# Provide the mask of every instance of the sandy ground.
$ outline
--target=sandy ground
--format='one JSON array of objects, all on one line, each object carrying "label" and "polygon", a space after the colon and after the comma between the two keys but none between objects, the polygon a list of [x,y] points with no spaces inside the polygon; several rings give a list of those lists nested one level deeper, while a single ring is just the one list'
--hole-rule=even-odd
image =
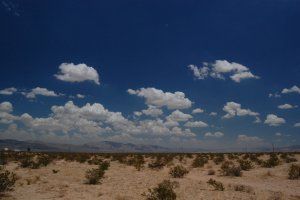
[{"label": "sandy ground", "polygon": [[[170,167],[165,167],[158,171],[150,169],[146,167],[140,171],[136,170],[134,167],[121,164],[117,161],[111,162],[110,168],[106,171],[104,179],[97,185],[91,185],[85,184],[85,172],[89,169],[96,168],[96,165],[82,164],[75,162],[69,162],[62,160],[56,161],[45,167],[38,169],[28,169],[20,168],[17,163],[9,163],[6,169],[15,172],[19,178],[13,191],[0,198],[8,200],[18,199],[27,200],[58,199],[72,200],[77,199],[121,200],[139,200],[146,199],[141,194],[148,191],[148,188],[153,188],[159,183],[166,179],[170,179],[179,183],[179,187],[175,189],[178,200],[216,200],[220,199],[259,200],[275,200],[300,199],[300,180],[288,180],[288,169],[291,164],[284,163],[274,168],[266,168],[256,167],[249,171],[243,171],[243,177],[235,177],[221,176],[219,172],[220,165],[216,165],[211,161],[202,168],[190,168],[191,159],[185,159],[182,163],[185,167],[189,169],[189,173],[183,178],[171,178],[168,172]],[[223,183],[225,187],[225,191],[214,191],[213,188],[206,183],[210,178],[212,178]],[[237,185],[243,185],[246,189],[243,191],[235,191],[233,187]],[[216,171],[216,175],[208,175],[208,170],[212,168]],[[300,165],[300,155],[297,155],[298,163]],[[59,170],[58,173],[53,173],[52,169]],[[176,160],[172,163],[177,164]]]}]

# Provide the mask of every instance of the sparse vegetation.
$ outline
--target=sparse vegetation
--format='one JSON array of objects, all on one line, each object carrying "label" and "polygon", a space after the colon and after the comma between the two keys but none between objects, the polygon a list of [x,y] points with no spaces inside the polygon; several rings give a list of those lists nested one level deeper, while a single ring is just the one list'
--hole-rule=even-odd
[{"label": "sparse vegetation", "polygon": [[223,162],[221,166],[222,174],[226,176],[242,176],[241,168],[240,166],[236,166],[232,161],[227,161]]},{"label": "sparse vegetation", "polygon": [[[6,179],[13,182],[3,181],[4,173],[4,169],[1,170],[1,183],[0,185],[3,189],[3,184],[12,185],[5,190],[5,195],[15,195],[12,193],[6,193],[14,188],[14,184],[18,187],[29,185],[36,187],[41,184],[46,184],[53,181],[40,173],[43,172],[50,173],[53,179],[57,179],[61,176],[73,176],[74,172],[79,173],[75,166],[80,166],[79,169],[87,166],[92,165],[90,169],[85,172],[85,177],[82,183],[91,184],[97,184],[102,183],[107,169],[113,164],[113,171],[119,166],[118,162],[122,164],[120,173],[116,172],[118,177],[129,170],[133,177],[137,176],[143,180],[144,172],[149,174],[145,177],[145,181],[149,181],[148,175],[151,173],[154,179],[161,175],[165,176],[168,169],[170,178],[181,178],[185,176],[191,168],[193,175],[201,176],[199,182],[201,191],[206,189],[202,184],[204,179],[204,184],[212,190],[222,191],[226,189],[232,192],[236,191],[235,195],[244,195],[238,192],[248,193],[254,197],[254,189],[247,185],[243,185],[248,176],[240,179],[239,183],[235,182],[232,178],[221,177],[226,180],[226,184],[215,180],[219,175],[228,176],[242,176],[242,172],[256,168],[252,173],[244,172],[249,175],[258,172],[257,176],[262,180],[271,181],[271,185],[275,181],[274,176],[278,182],[280,176],[276,176],[279,169],[258,169],[261,167],[273,167],[282,164],[286,166],[286,163],[294,162],[286,172],[287,178],[294,180],[299,180],[300,176],[299,155],[298,153],[197,153],[193,154],[177,153],[148,153],[144,154],[140,153],[69,153],[23,152],[5,151],[5,159],[8,163],[7,169],[13,169],[19,172],[29,171],[30,175],[21,176],[17,178],[12,172],[6,173]],[[171,199],[176,197],[174,182],[169,181],[169,183],[164,182],[151,189],[143,196],[148,200]],[[192,177],[188,177],[180,181],[184,189]],[[35,169],[51,165],[48,169],[35,170],[19,169],[16,163],[23,168]],[[165,169],[160,172],[150,171],[144,168],[146,165],[151,169]],[[132,198],[123,192],[119,198],[128,199]],[[63,165],[72,166],[72,171],[66,171]],[[138,170],[143,170],[143,172],[137,172],[131,168],[134,167]],[[118,192],[115,196],[111,196],[112,199],[117,199]],[[109,177],[106,181],[116,180]],[[62,193],[66,194],[65,189],[62,189]],[[124,176],[127,181],[128,175]],[[20,178],[16,185],[15,181]],[[90,189],[94,189],[93,185]],[[220,165],[215,166],[215,163]],[[133,166],[128,168],[126,166]],[[208,181],[209,178],[213,178]]]},{"label": "sparse vegetation", "polygon": [[263,162],[262,161],[262,166],[267,168],[271,168],[279,165],[280,162],[277,155],[274,153],[270,154],[270,155],[269,159]]},{"label": "sparse vegetation", "polygon": [[5,153],[4,149],[3,151],[2,149],[0,152],[0,165],[6,165],[8,161],[7,160]]},{"label": "sparse vegetation", "polygon": [[289,169],[289,179],[296,180],[294,179],[299,179],[300,177],[300,165],[292,164]]},{"label": "sparse vegetation", "polygon": [[7,170],[3,169],[5,168],[0,167],[0,193],[2,193],[13,190],[15,182],[16,182],[17,178],[16,179],[16,174]]},{"label": "sparse vegetation", "polygon": [[234,191],[242,192],[251,193],[253,192],[253,188],[249,186],[243,185],[237,184],[239,185],[234,185],[233,187]]},{"label": "sparse vegetation", "polygon": [[176,194],[174,190],[177,186],[178,188],[178,183],[176,182],[172,182],[169,180],[165,180],[159,184],[158,185],[157,187],[148,190],[149,193],[147,194],[144,193],[141,195],[146,197],[146,200],[176,200]]},{"label": "sparse vegetation", "polygon": [[142,155],[136,155],[132,157],[127,160],[127,164],[131,166],[133,166],[139,171],[144,167],[145,159],[144,161],[144,156]]},{"label": "sparse vegetation", "polygon": [[240,164],[240,168],[243,170],[247,171],[253,168],[252,162],[248,160],[238,160],[239,164]]},{"label": "sparse vegetation", "polygon": [[100,180],[101,179],[102,179],[105,173],[105,171],[98,168],[99,169],[92,169],[87,171],[85,175],[85,176],[87,180],[87,184],[98,184]]},{"label": "sparse vegetation", "polygon": [[222,183],[222,182],[217,181],[213,179],[209,179],[207,182],[207,184],[208,184],[212,186],[213,186],[214,190],[220,191],[224,191],[225,189],[223,184]]},{"label": "sparse vegetation", "polygon": [[205,156],[198,155],[193,161],[192,166],[193,167],[195,168],[202,167],[207,163],[208,163],[208,158]]},{"label": "sparse vegetation", "polygon": [[217,154],[216,157],[215,156],[213,160],[216,165],[220,164],[221,163],[225,160],[224,154]]},{"label": "sparse vegetation", "polygon": [[158,170],[163,168],[165,164],[160,160],[156,160],[148,164],[148,166],[150,169],[154,169]]},{"label": "sparse vegetation", "polygon": [[181,178],[185,176],[188,172],[188,170],[181,165],[178,165],[170,169],[169,174],[174,178]]},{"label": "sparse vegetation", "polygon": [[103,161],[99,166],[97,169],[93,169],[86,171],[85,178],[86,176],[87,182],[85,183],[90,184],[98,184],[103,177],[104,177],[105,171],[109,169],[110,163],[107,161]]}]

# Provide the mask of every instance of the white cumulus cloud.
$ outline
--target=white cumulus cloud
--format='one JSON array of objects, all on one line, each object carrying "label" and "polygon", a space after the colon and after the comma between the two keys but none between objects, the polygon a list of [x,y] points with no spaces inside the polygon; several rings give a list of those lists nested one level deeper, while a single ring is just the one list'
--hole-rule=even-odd
[{"label": "white cumulus cloud", "polygon": [[14,115],[10,114],[13,111],[13,107],[11,103],[6,101],[0,104],[0,123],[4,124],[8,124],[13,122],[16,118]]},{"label": "white cumulus cloud", "polygon": [[203,128],[208,126],[208,124],[204,122],[200,121],[196,121],[190,122],[191,121],[187,122],[183,125],[190,128]]},{"label": "white cumulus cloud", "polygon": [[192,113],[192,114],[203,113],[204,111],[204,110],[200,108],[197,108],[193,110]]},{"label": "white cumulus cloud", "polygon": [[233,102],[227,102],[225,106],[223,108],[223,112],[224,110],[227,114],[222,117],[225,118],[231,118],[237,116],[247,116],[245,115],[254,116],[258,116],[259,114],[259,113],[251,111],[250,109],[245,109],[241,108],[241,104],[240,104]]},{"label": "white cumulus cloud", "polygon": [[298,86],[294,85],[294,86],[288,89],[289,88],[284,88],[281,93],[283,94],[292,93],[296,93],[300,94],[300,88]]},{"label": "white cumulus cloud", "polygon": [[66,63],[62,63],[59,67],[59,73],[54,75],[57,79],[68,82],[78,82],[89,81],[93,81],[98,85],[100,85],[99,76],[98,72],[92,67],[85,65],[87,64],[82,63],[82,64]]},{"label": "white cumulus cloud", "polygon": [[193,118],[193,116],[189,114],[186,114],[178,110],[174,110],[176,111],[173,111],[170,115],[166,117],[166,119],[177,122],[184,121],[188,121],[189,119]]},{"label": "white cumulus cloud", "polygon": [[211,116],[217,116],[217,113],[216,112],[212,112],[208,114]]},{"label": "white cumulus cloud", "polygon": [[11,103],[6,101],[4,103],[3,101],[0,105],[0,112],[12,112],[13,111],[13,107]]},{"label": "white cumulus cloud", "polygon": [[137,90],[129,89],[128,88],[127,92],[132,95],[136,95],[140,97],[142,97],[146,99],[146,104],[158,107],[162,107],[165,106],[169,109],[185,109],[191,107],[192,103],[188,98],[186,98],[184,93],[179,91],[174,93],[169,92],[165,92],[161,90],[154,88],[142,88]]},{"label": "white cumulus cloud", "polygon": [[188,65],[188,68],[193,71],[194,76],[198,79],[202,80],[208,77],[209,76],[213,78],[220,79],[226,79],[224,75],[229,75],[229,76],[233,81],[238,83],[245,79],[258,79],[259,77],[255,75],[250,71],[248,67],[245,66],[238,63],[232,62],[231,63],[226,60],[216,60],[215,63],[210,64],[208,63],[203,63],[204,66],[199,68],[195,65]]},{"label": "white cumulus cloud", "polygon": [[76,97],[81,99],[85,98],[85,95],[79,94],[77,94]]},{"label": "white cumulus cloud", "polygon": [[281,104],[283,105],[279,105],[278,108],[281,109],[291,109],[295,107],[289,104]]},{"label": "white cumulus cloud", "polygon": [[9,87],[11,88],[6,88],[2,90],[0,90],[0,94],[3,95],[11,95],[15,93],[16,91],[17,93],[17,89],[13,87]]},{"label": "white cumulus cloud", "polygon": [[208,137],[217,138],[222,138],[224,135],[224,133],[220,132],[210,133],[212,132],[207,132],[207,134],[206,132],[204,136],[208,138]]},{"label": "white cumulus cloud", "polygon": [[295,122],[294,127],[300,127],[300,122],[296,123]]},{"label": "white cumulus cloud", "polygon": [[57,97],[61,95],[62,94],[58,94],[53,91],[47,89],[47,88],[35,87],[37,88],[33,88],[30,92],[22,92],[23,95],[27,98],[37,98],[35,97],[39,95],[42,96],[53,97]]},{"label": "white cumulus cloud", "polygon": [[274,114],[268,114],[266,120],[265,119],[264,123],[269,125],[270,126],[278,126],[285,123],[286,122],[284,118],[281,118]]},{"label": "white cumulus cloud", "polygon": [[143,114],[148,115],[154,117],[156,117],[163,114],[163,111],[160,109],[150,105],[150,106],[147,107],[149,108],[142,110],[142,112]]}]

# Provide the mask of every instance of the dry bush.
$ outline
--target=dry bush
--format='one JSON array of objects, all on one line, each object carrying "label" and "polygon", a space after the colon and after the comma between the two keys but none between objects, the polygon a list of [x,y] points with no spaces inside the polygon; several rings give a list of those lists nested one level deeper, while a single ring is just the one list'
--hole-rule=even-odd
[{"label": "dry bush", "polygon": [[222,174],[226,176],[242,176],[242,174],[240,166],[236,166],[232,161],[227,161],[223,162],[221,166]]},{"label": "dry bush", "polygon": [[178,165],[170,169],[169,174],[174,178],[181,178],[185,176],[189,171],[181,165]]},{"label": "dry bush", "polygon": [[289,179],[296,180],[294,179],[299,179],[300,177],[300,165],[292,164],[289,169]]},{"label": "dry bush", "polygon": [[208,163],[208,158],[205,156],[198,155],[193,161],[192,166],[193,167],[195,168],[202,167],[207,163]]},{"label": "dry bush", "polygon": [[207,181],[207,185],[208,184],[214,187],[214,190],[223,191],[225,190],[223,183],[215,180],[214,179],[210,179]]},{"label": "dry bush", "polygon": [[253,188],[249,186],[243,185],[234,185],[233,187],[234,191],[244,192],[249,193],[253,193]]},{"label": "dry bush", "polygon": [[270,154],[270,155],[269,159],[263,162],[262,165],[263,167],[270,168],[274,167],[279,165],[280,163],[279,159],[275,153],[274,153]]},{"label": "dry bush", "polygon": [[286,163],[297,162],[297,159],[293,157],[289,157],[291,156],[287,153],[282,153],[280,156],[280,158],[286,162]]},{"label": "dry bush", "polygon": [[106,161],[102,161],[99,165],[99,169],[105,171],[106,169],[107,171],[110,165],[110,162]]},{"label": "dry bush", "polygon": [[86,171],[85,178],[86,176],[87,182],[85,183],[90,184],[98,184],[103,177],[104,177],[105,171],[109,169],[110,163],[107,161],[103,161],[99,166],[97,169],[93,169]]},{"label": "dry bush", "polygon": [[1,166],[0,168],[0,193],[2,193],[13,190],[14,185],[17,179],[16,174],[12,172],[8,172],[10,171],[3,169]]},{"label": "dry bush", "polygon": [[238,156],[233,153],[229,153],[227,156],[228,159],[231,160],[235,160],[239,158]]},{"label": "dry bush", "polygon": [[159,183],[157,187],[150,189],[148,189],[148,194],[143,193],[143,194],[141,195],[146,197],[146,200],[176,200],[176,194],[174,190],[174,189],[178,187],[178,182],[172,182],[169,180],[164,180],[163,182]]},{"label": "dry bush", "polygon": [[2,150],[0,152],[0,165],[6,165],[8,163],[7,158],[6,154],[5,156],[5,152],[6,151]]},{"label": "dry bush", "polygon": [[87,180],[87,182],[85,183],[90,184],[98,184],[100,180],[101,179],[102,179],[105,173],[105,171],[100,169],[93,169],[86,171],[86,172],[85,176]]},{"label": "dry bush", "polygon": [[43,166],[47,166],[48,165],[52,162],[53,158],[52,158],[46,154],[37,154],[35,157],[34,154],[26,154],[23,159],[20,160],[20,165],[22,168],[26,168],[37,169]]},{"label": "dry bush", "polygon": [[214,163],[217,165],[221,163],[225,160],[224,154],[217,154],[217,156],[213,158]]},{"label": "dry bush", "polygon": [[240,164],[240,168],[243,170],[247,171],[253,168],[252,162],[248,160],[238,160],[239,164]]},{"label": "dry bush", "polygon": [[150,169],[154,169],[158,170],[163,168],[165,165],[165,163],[163,161],[156,159],[157,160],[153,161],[152,162],[148,164],[148,166]]},{"label": "dry bush", "polygon": [[132,166],[133,166],[139,171],[143,168],[145,163],[144,156],[142,155],[136,155],[128,159],[127,160],[127,165]]}]

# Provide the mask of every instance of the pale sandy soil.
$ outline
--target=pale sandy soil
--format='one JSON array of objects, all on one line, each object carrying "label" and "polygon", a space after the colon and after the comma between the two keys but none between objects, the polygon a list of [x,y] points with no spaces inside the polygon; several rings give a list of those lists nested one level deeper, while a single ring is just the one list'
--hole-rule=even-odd
[{"label": "pale sandy soil", "polygon": [[[220,165],[216,165],[211,161],[202,168],[191,168],[191,159],[186,159],[182,162],[185,167],[189,169],[189,173],[183,178],[170,178],[169,172],[170,166],[158,171],[152,170],[147,167],[138,172],[134,167],[125,165],[115,161],[111,163],[110,168],[106,171],[104,179],[97,185],[91,185],[85,184],[85,172],[89,169],[96,168],[96,165],[82,164],[75,162],[67,162],[63,160],[56,161],[45,167],[38,169],[25,169],[18,167],[18,163],[11,163],[5,168],[14,172],[20,177],[16,183],[15,190],[0,198],[8,200],[18,199],[27,200],[58,199],[73,200],[80,199],[118,200],[140,200],[145,199],[141,194],[148,191],[148,188],[152,188],[165,179],[170,179],[179,183],[179,187],[175,189],[178,200],[202,200],[236,199],[243,200],[249,199],[254,200],[277,200],[300,199],[300,180],[288,180],[288,169],[291,164],[284,163],[274,168],[266,168],[256,167],[249,171],[244,171],[242,177],[235,177],[221,176],[219,171]],[[223,182],[226,191],[214,191],[213,188],[206,183],[210,178]],[[235,185],[244,185],[247,189],[241,192],[233,190]],[[216,170],[216,175],[207,175],[209,168]],[[300,155],[297,154],[298,164],[300,164]],[[54,169],[60,171],[56,174],[51,171]],[[175,159],[172,163],[176,164],[179,162]]]}]

